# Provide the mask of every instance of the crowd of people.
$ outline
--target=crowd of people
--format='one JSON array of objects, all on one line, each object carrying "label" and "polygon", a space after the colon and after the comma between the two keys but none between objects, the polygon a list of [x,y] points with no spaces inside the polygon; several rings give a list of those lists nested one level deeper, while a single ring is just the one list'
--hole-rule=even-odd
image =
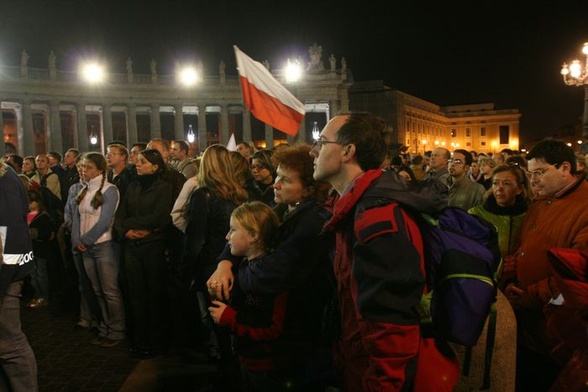
[{"label": "crowd of people", "polygon": [[[379,391],[424,390],[419,357],[425,355],[417,310],[425,285],[411,211],[400,204],[390,218],[390,230],[374,233],[368,242],[357,243],[354,225],[356,205],[376,187],[391,189],[390,197],[401,199],[412,183],[441,182],[438,198],[411,200],[415,207],[439,211],[446,206],[459,207],[495,225],[504,262],[498,272],[498,301],[516,314],[517,358],[511,372],[517,391],[568,391],[570,374],[583,378],[588,369],[569,371],[588,350],[588,309],[569,306],[575,299],[562,297],[547,254],[554,248],[588,249],[588,188],[585,161],[562,141],[548,138],[537,143],[527,154],[507,149],[495,154],[439,147],[418,156],[388,149],[389,128],[383,120],[364,111],[339,114],[326,124],[316,141],[255,150],[249,143],[238,143],[236,152],[218,144],[208,146],[200,157],[189,157],[187,142],[156,139],[130,146],[116,140],[108,144],[105,153],[70,150],[24,157],[10,155],[0,163],[0,210],[12,213],[0,216],[0,226],[27,228],[30,240],[15,246],[14,238],[1,230],[4,261],[0,270],[0,295],[0,358],[5,382],[15,390],[36,391],[35,372],[34,355],[20,329],[17,301],[22,287],[28,309],[44,308],[73,290],[79,299],[78,332],[88,332],[88,343],[107,349],[128,340],[129,354],[148,359],[178,349],[204,350],[207,360],[218,364],[221,375],[217,388],[228,391]],[[19,263],[7,259],[15,255],[34,255]],[[9,357],[7,347],[18,349],[20,360]],[[5,203],[22,204],[22,212]]]}]

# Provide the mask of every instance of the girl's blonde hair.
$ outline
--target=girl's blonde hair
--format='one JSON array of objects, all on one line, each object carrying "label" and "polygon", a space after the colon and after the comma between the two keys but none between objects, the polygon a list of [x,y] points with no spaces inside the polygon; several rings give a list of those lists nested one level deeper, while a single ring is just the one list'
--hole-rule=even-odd
[{"label": "girl's blonde hair", "polygon": [[[95,164],[98,170],[102,171],[102,178],[100,187],[92,199],[90,204],[95,210],[102,205],[104,201],[103,195],[101,191],[103,187],[106,180],[107,163],[105,158],[102,154],[95,152],[84,153],[81,159],[84,160],[88,160]],[[82,201],[86,195],[88,191],[88,185],[85,185],[80,191],[77,196],[75,201],[78,206]]]},{"label": "girl's blonde hair", "polygon": [[242,187],[237,178],[232,163],[228,149],[220,144],[215,144],[210,146],[205,150],[201,159],[199,172],[197,173],[199,187],[206,187],[217,194],[221,197],[229,200],[238,205],[244,203],[248,197],[247,191]]},{"label": "girl's blonde hair", "polygon": [[257,236],[259,241],[255,244],[260,249],[267,251],[273,247],[276,237],[277,230],[280,223],[277,215],[267,204],[257,201],[243,203],[233,211],[231,217],[252,236]]}]

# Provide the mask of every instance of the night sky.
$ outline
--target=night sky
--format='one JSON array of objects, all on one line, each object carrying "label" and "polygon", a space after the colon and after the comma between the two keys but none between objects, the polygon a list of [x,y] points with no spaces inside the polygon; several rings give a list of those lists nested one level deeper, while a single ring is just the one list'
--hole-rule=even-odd
[{"label": "night sky", "polygon": [[171,73],[174,61],[202,61],[206,74],[217,74],[219,61],[225,61],[227,75],[237,75],[232,45],[236,45],[256,61],[268,60],[275,69],[288,58],[302,57],[308,62],[308,48],[315,42],[323,48],[323,61],[327,67],[329,54],[344,58],[357,81],[382,80],[391,87],[440,105],[493,102],[497,109],[519,109],[522,113],[521,132],[522,142],[557,133],[558,128],[575,124],[580,120],[583,110],[583,88],[566,86],[559,73],[562,63],[577,58],[584,60],[581,50],[583,42],[588,41],[588,1],[501,1],[452,4],[448,2],[389,1],[386,7],[368,5],[376,2],[251,0],[178,1],[0,0],[0,65],[19,65],[21,49],[26,49],[30,57],[28,66],[46,68],[49,51],[55,50],[58,69],[73,70],[79,56],[97,55],[108,60],[111,70],[124,74],[126,57],[132,57],[135,73],[149,73],[149,62],[153,57],[158,62],[158,73]]}]

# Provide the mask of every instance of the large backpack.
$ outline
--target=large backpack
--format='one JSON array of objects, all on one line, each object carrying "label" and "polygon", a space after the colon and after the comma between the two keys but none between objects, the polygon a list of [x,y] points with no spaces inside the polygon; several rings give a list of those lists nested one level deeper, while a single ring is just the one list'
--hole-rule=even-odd
[{"label": "large backpack", "polygon": [[[495,330],[495,313],[492,312],[497,295],[496,276],[501,260],[496,228],[488,222],[457,207],[447,207],[434,217],[400,204],[416,222],[420,230],[422,241],[412,241],[416,248],[424,256],[426,287],[422,297],[419,312],[424,337],[460,344],[467,347],[463,368],[463,373],[467,375],[471,358],[471,348],[477,343],[488,317],[492,315],[489,323],[483,389],[488,388],[490,381],[490,368]],[[354,230],[356,237],[360,238],[365,227],[375,228],[381,226],[380,222],[391,219],[390,209],[385,207],[396,201],[379,197],[367,198],[360,200],[356,209]],[[367,216],[372,217],[372,222],[364,221]],[[381,208],[381,213],[370,209]],[[369,214],[363,214],[367,210],[371,210]]]}]

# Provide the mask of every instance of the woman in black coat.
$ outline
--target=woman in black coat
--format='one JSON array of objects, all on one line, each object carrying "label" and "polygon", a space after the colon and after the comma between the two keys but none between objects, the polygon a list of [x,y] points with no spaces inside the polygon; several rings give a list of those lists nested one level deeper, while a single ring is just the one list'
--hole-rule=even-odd
[{"label": "woman in black coat", "polygon": [[170,214],[173,202],[172,197],[172,186],[159,177],[165,166],[163,159],[159,151],[152,149],[143,151],[139,154],[136,166],[138,175],[129,186],[115,217],[115,229],[120,238],[123,238],[124,274],[128,290],[130,308],[132,325],[131,338],[131,352],[143,357],[151,357],[165,351],[168,345],[167,338],[169,330],[167,306],[167,265],[165,253],[167,233],[171,222]]}]

